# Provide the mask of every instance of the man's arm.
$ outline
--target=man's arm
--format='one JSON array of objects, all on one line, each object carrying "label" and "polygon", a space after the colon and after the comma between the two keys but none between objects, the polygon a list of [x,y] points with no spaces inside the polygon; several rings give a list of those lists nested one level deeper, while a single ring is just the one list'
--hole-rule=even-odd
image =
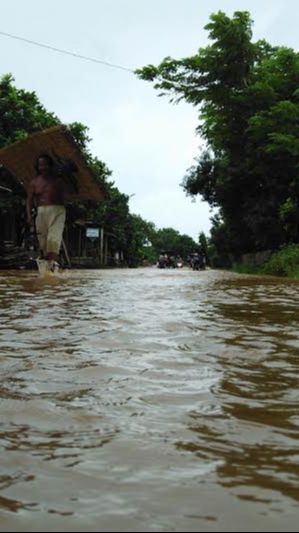
[{"label": "man's arm", "polygon": [[32,225],[33,224],[32,213],[32,209],[34,205],[34,183],[32,180],[31,182],[28,189],[27,196],[26,207],[27,217],[27,221],[29,225]]}]

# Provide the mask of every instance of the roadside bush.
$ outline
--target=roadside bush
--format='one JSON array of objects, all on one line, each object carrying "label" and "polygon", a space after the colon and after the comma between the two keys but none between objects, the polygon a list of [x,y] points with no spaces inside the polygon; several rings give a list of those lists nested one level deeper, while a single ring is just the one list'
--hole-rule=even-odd
[{"label": "roadside bush", "polygon": [[262,268],[262,273],[280,276],[299,277],[299,245],[294,244],[283,247],[280,251],[274,253],[268,261],[266,262]]}]

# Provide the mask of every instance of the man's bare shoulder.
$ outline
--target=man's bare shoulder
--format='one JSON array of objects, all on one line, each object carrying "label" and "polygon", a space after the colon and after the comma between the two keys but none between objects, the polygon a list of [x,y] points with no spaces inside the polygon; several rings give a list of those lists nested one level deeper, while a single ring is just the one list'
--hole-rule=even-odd
[{"label": "man's bare shoulder", "polygon": [[34,191],[35,188],[38,183],[38,176],[36,176],[32,178],[29,183],[29,189],[30,191]]}]

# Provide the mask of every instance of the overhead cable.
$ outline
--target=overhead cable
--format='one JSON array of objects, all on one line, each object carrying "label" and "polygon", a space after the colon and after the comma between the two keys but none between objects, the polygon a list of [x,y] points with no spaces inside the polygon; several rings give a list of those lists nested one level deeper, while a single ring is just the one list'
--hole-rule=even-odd
[{"label": "overhead cable", "polygon": [[113,68],[115,68],[130,72],[134,72],[133,69],[116,64],[111,63],[106,61],[72,52],[52,46],[48,45],[35,41],[15,35],[1,31],[0,30],[0,35],[21,41],[53,51],[72,56],[83,60],[92,62],[104,65]]}]

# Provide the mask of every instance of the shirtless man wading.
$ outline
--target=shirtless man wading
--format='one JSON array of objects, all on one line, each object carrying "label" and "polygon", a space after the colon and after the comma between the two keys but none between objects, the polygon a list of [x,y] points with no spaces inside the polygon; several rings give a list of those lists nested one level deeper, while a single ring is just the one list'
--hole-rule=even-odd
[{"label": "shirtless man wading", "polygon": [[65,189],[63,181],[60,177],[56,176],[54,170],[54,161],[48,154],[41,154],[37,159],[35,167],[37,174],[32,180],[29,187],[26,206],[27,210],[27,220],[31,227],[33,225],[32,212],[33,206],[37,207],[36,230],[42,258],[48,261],[51,270],[54,270],[59,264],[59,255],[65,221],[66,212],[64,207],[65,197]]}]

